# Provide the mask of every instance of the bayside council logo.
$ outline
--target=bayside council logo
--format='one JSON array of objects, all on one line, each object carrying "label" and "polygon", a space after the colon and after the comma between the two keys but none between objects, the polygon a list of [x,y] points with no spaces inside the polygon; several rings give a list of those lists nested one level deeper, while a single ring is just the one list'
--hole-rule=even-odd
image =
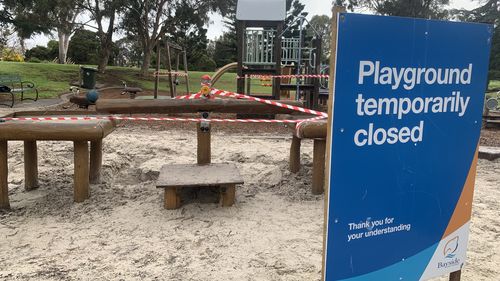
[{"label": "bayside council logo", "polygon": [[454,253],[457,251],[459,244],[459,237],[457,236],[453,238],[446,243],[444,248],[443,250],[443,254],[445,257],[446,258],[451,259],[449,258],[454,258],[456,254]]},{"label": "bayside council logo", "polygon": [[459,247],[459,237],[457,236],[448,241],[445,245],[443,249],[443,253],[444,259],[442,262],[438,262],[437,267],[438,268],[447,268],[456,266],[460,265],[461,261],[457,256],[456,258],[456,253]]}]

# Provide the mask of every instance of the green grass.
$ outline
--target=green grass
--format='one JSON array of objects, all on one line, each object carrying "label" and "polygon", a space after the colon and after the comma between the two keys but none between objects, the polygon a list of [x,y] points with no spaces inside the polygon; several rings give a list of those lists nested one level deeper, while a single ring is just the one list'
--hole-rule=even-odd
[{"label": "green grass", "polygon": [[[33,81],[38,89],[41,98],[53,98],[69,91],[70,82],[78,81],[79,65],[64,65],[49,63],[27,63],[5,62],[0,62],[0,75],[4,74],[16,74],[21,76],[23,80]],[[154,90],[154,77],[141,77],[139,68],[115,67],[108,67],[105,74],[98,74],[97,78],[97,82],[113,86],[122,86],[122,81],[126,81],[128,86],[140,87],[146,90]],[[215,86],[220,89],[232,91],[236,90],[236,73],[227,73],[220,78]],[[213,73],[208,72],[189,71],[190,92],[197,92],[200,87],[200,79],[202,75],[207,74],[212,75]],[[271,93],[271,87],[262,87],[259,79],[252,81],[252,91],[255,93]],[[160,86],[160,90],[161,94],[165,95],[169,94],[167,77],[161,77]],[[186,89],[183,77],[179,77],[178,95],[184,94]]]},{"label": "green grass", "polygon": [[489,87],[487,88],[491,89],[495,89],[500,88],[500,81],[498,80],[491,80],[489,84]]}]

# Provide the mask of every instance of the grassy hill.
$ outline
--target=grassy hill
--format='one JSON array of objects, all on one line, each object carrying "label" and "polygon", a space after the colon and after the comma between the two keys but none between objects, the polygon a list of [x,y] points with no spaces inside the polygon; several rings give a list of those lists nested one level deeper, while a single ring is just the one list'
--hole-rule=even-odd
[{"label": "grassy hill", "polygon": [[[27,63],[5,62],[0,61],[0,75],[11,74],[16,74],[21,76],[23,80],[33,81],[36,85],[40,93],[40,98],[52,98],[69,91],[70,83],[78,81],[79,65],[64,65],[48,63]],[[105,74],[98,74],[97,78],[97,82],[112,86],[122,86],[122,81],[126,81],[128,86],[140,87],[146,90],[154,90],[154,76],[142,77],[138,68],[116,67],[109,67]],[[236,90],[236,73],[227,73],[217,82],[216,87],[222,89],[232,91]],[[214,74],[209,72],[189,71],[190,92],[195,92],[199,90],[200,86],[201,76],[205,74]],[[260,87],[260,81],[255,81],[252,88],[260,93],[270,93],[271,89],[267,87]],[[169,92],[168,87],[168,77],[161,77],[160,91],[164,93]],[[179,77],[178,95],[183,94],[186,90],[183,77]]]},{"label": "grassy hill", "polygon": [[[0,61],[0,75],[5,74],[18,74],[25,80],[29,80],[34,82],[39,90],[41,98],[52,98],[69,91],[69,82],[78,81],[79,65],[64,65],[48,63],[27,63],[5,62]],[[154,76],[142,77],[139,73],[139,68],[113,67],[109,67],[105,74],[98,74],[97,79],[98,83],[103,83],[114,86],[122,86],[122,81],[126,81],[129,86],[141,87],[146,90],[154,90]],[[216,84],[217,88],[232,91],[236,90],[236,73],[226,73]],[[200,77],[205,74],[214,74],[205,72],[189,71],[189,78],[191,92],[196,92],[200,86]],[[260,86],[260,80],[254,80],[252,84],[253,91],[260,93],[270,93],[272,88]],[[168,92],[168,77],[161,77],[160,91],[164,93]],[[178,87],[179,94],[183,94],[185,90],[184,82],[184,78],[180,76],[179,80],[181,83]],[[492,81],[489,88],[500,88],[500,81]]]}]

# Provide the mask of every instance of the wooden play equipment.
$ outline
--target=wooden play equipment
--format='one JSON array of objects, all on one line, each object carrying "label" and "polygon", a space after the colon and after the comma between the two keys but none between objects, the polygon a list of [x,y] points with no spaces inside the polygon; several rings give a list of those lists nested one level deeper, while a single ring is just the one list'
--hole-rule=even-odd
[{"label": "wooden play equipment", "polygon": [[[168,83],[170,91],[170,95],[173,99],[173,97],[177,96],[177,85],[179,85],[178,78],[181,76],[185,78],[186,90],[186,94],[189,94],[189,84],[188,73],[187,54],[185,48],[181,47],[181,46],[174,43],[168,41],[160,40],[159,44],[158,42],[157,53],[156,70],[153,75],[155,76],[154,99],[157,99],[159,95],[160,78],[164,76],[168,77]],[[161,60],[162,56],[163,48],[165,49],[166,61],[166,71],[161,71]],[[181,56],[182,56],[184,72],[180,72],[179,68]],[[175,71],[173,70],[172,65],[172,54],[176,55],[175,56]]]},{"label": "wooden play equipment", "polygon": [[[243,183],[238,171],[234,165],[228,164],[211,164],[211,125],[209,119],[211,113],[227,113],[278,114],[294,114],[299,113],[290,108],[280,107],[248,100],[230,99],[215,99],[208,97],[203,98],[190,100],[182,99],[156,100],[110,100],[102,99],[97,101],[96,108],[99,113],[111,114],[172,113],[200,113],[202,121],[197,124],[197,166],[175,165],[167,165],[162,168],[157,185],[158,188],[165,188],[165,208],[170,209],[180,208],[179,189],[189,186],[196,186],[221,187],[221,205],[226,206],[233,205],[235,185]],[[286,104],[299,106],[300,102],[287,100]],[[174,171],[178,171],[179,175],[172,178]],[[207,81],[202,81],[202,92]]]},{"label": "wooden play equipment", "polygon": [[326,140],[327,130],[327,120],[322,120],[318,121],[306,121],[298,125],[298,129],[293,126],[292,125],[293,133],[290,151],[289,166],[289,170],[293,173],[297,173],[300,169],[301,166],[300,161],[300,157],[301,139],[314,139],[313,154],[313,164],[312,187],[312,194],[322,194],[324,191],[325,163]]},{"label": "wooden play equipment", "polygon": [[[294,75],[320,75],[321,59],[321,37],[316,33],[316,37],[310,42],[305,42],[303,32],[307,19],[298,16],[292,24],[299,23],[300,29],[299,38],[284,38],[283,35],[291,26],[285,28],[286,9],[285,0],[270,0],[265,2],[266,7],[262,7],[262,2],[250,0],[238,0],[237,9],[238,66],[237,71],[239,77],[245,77],[249,75],[263,75],[280,76],[283,68],[292,68]],[[307,108],[317,108],[320,83],[318,78],[297,78],[293,84],[291,80],[284,83],[280,78],[274,78],[272,82],[272,99],[280,99],[280,91],[296,91],[296,100],[304,99]],[[238,79],[237,92],[257,96],[251,92],[250,79]]]},{"label": "wooden play equipment", "polygon": [[[89,183],[98,183],[100,179],[100,174],[102,163],[102,140],[115,129],[115,122],[107,120],[81,120],[79,121],[8,121],[0,123],[0,208],[9,208],[8,187],[8,171],[7,167],[8,151],[8,141],[24,141],[25,185],[25,190],[31,190],[38,187],[38,166],[37,141],[72,141],[74,145],[74,202],[82,202],[90,197]],[[33,117],[64,116],[77,117],[80,112],[19,112],[3,117]]]}]

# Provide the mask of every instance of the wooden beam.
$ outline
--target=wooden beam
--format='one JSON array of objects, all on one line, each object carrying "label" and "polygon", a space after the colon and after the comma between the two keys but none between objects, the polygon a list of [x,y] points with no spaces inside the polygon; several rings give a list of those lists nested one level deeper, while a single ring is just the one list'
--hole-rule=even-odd
[{"label": "wooden beam", "polygon": [[450,281],[460,281],[461,279],[461,270],[457,271],[450,273],[449,280]]},{"label": "wooden beam", "polygon": [[9,199],[8,194],[8,149],[7,141],[3,140],[0,140],[0,209],[9,209],[10,207]]},{"label": "wooden beam", "polygon": [[293,135],[291,144],[289,162],[289,168],[290,172],[295,173],[299,172],[301,164],[300,163],[300,157],[301,139],[294,135]]},{"label": "wooden beam", "polygon": [[89,156],[88,141],[75,141],[74,144],[74,202],[82,202],[89,198]]},{"label": "wooden beam", "polygon": [[[151,100],[99,99],[96,104],[96,108],[99,113],[114,114],[135,114],[158,113],[166,114],[173,113],[190,113],[207,112],[230,113],[253,114],[301,114],[300,112],[289,109],[247,100],[225,99],[208,99],[186,100],[171,99],[165,100]],[[282,101],[283,104],[302,106],[301,102],[293,101]]]},{"label": "wooden beam", "polygon": [[36,141],[24,141],[24,161],[25,181],[24,186],[25,184],[25,190],[29,191],[38,188],[38,168],[37,145]]},{"label": "wooden beam", "polygon": [[324,192],[325,172],[325,159],[326,139],[314,139],[313,156],[313,162],[312,189],[312,193],[316,195],[322,194]]},{"label": "wooden beam", "polygon": [[325,139],[327,134],[327,122],[328,121],[324,120],[323,121],[319,121],[311,122],[307,121],[300,124],[298,131],[298,135],[302,138],[307,138],[314,139],[316,138]]},{"label": "wooden beam", "polygon": [[102,138],[101,140],[91,141],[90,158],[90,172],[89,177],[90,183],[95,184],[100,183],[101,174],[102,162]]}]

